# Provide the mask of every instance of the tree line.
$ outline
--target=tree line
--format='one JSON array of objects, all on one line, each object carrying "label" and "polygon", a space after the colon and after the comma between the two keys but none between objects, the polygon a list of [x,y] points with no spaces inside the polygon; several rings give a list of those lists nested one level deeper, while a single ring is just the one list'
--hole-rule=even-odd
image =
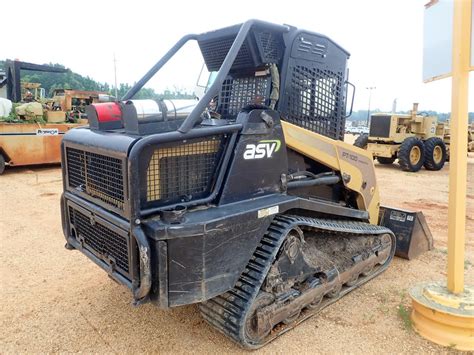
[{"label": "tree line", "polygon": [[[68,69],[65,66],[57,63],[47,63],[44,65],[65,69],[67,69],[67,73],[57,73],[29,71],[21,70],[21,82],[40,83],[42,88],[44,88],[47,96],[51,98],[55,89],[69,89],[89,91],[100,91],[115,96],[115,88],[107,83],[98,82],[87,76],[83,76]],[[173,89],[168,89],[161,92],[157,92],[151,88],[142,88],[134,97],[138,99],[193,99],[194,95],[181,88],[174,87]],[[127,83],[120,83],[117,89],[117,95],[120,99],[132,86]],[[0,60],[0,70],[5,70],[5,61]]]},{"label": "tree line", "polygon": [[[21,81],[26,82],[40,83],[45,90],[47,96],[51,97],[55,89],[70,89],[92,91],[101,91],[109,94],[115,97],[115,89],[107,83],[101,83],[94,80],[88,76],[83,76],[73,72],[68,68],[66,73],[33,72],[29,71],[22,71],[21,76]],[[188,92],[181,88],[175,87],[172,89],[168,89],[161,92],[157,92],[151,88],[142,88],[135,96],[136,99],[194,99],[193,93]],[[353,121],[367,121],[367,110],[357,110],[352,113],[348,120]],[[423,111],[424,114],[437,116],[440,121],[445,121],[449,119],[451,113],[442,113],[435,111]],[[133,86],[127,83],[120,83],[117,89],[117,95],[119,99]],[[66,69],[66,66],[56,63],[48,63],[45,65]],[[474,112],[469,112],[469,122],[474,122]],[[370,111],[371,114],[382,112],[378,108]],[[0,69],[4,68],[5,61],[0,60]],[[411,111],[399,111],[396,113],[409,114]]]}]

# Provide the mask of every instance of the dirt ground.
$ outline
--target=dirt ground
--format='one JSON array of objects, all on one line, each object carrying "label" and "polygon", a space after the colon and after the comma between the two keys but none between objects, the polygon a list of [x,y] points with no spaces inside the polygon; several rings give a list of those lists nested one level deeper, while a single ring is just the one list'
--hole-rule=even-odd
[{"label": "dirt ground", "polygon": [[[238,353],[243,351],[206,324],[200,316],[197,307],[193,305],[165,311],[150,305],[135,307],[131,305],[129,291],[109,279],[106,274],[79,252],[65,250],[61,227],[59,201],[62,186],[60,167],[9,168],[0,179],[0,278],[1,286],[0,333],[0,353],[39,352],[69,352],[120,353],[124,352],[203,353]],[[434,235],[435,249],[410,262],[396,258],[388,270],[379,277],[351,293],[338,302],[262,349],[258,353],[349,353],[416,353],[439,352],[448,350],[422,339],[412,330],[404,311],[410,306],[406,290],[418,282],[445,279],[447,228],[448,164],[441,172],[421,171],[415,174],[400,171],[397,166],[375,166],[384,204],[423,211]],[[465,265],[466,280],[474,284],[474,154],[469,156],[466,260]]]}]

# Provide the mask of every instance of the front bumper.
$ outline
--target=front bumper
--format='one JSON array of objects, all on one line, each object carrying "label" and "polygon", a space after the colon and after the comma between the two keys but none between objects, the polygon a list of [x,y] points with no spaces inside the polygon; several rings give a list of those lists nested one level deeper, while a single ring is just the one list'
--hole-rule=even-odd
[{"label": "front bumper", "polygon": [[128,287],[132,291],[135,303],[142,303],[147,299],[151,286],[151,250],[147,239],[140,226],[130,229],[129,224],[124,220],[72,194],[65,192],[61,199],[63,231],[67,242],[66,248],[79,250],[95,263],[107,272],[112,279]]}]

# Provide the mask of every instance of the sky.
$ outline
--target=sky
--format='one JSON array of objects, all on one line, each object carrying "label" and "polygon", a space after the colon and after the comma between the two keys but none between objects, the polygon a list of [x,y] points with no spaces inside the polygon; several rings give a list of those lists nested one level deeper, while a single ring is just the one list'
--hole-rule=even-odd
[{"label": "sky", "polygon": [[[280,24],[287,24],[326,35],[350,52],[349,80],[356,85],[354,108],[364,110],[368,108],[369,92],[366,87],[373,87],[370,106],[385,111],[391,110],[393,101],[397,99],[397,110],[410,110],[413,102],[419,102],[419,109],[449,112],[451,79],[445,79],[426,84],[422,82],[423,23],[424,5],[428,0],[333,0],[251,1],[247,0],[155,1],[136,0],[132,1],[84,0],[77,2],[53,0],[3,0],[0,5],[0,11],[8,16],[2,16],[0,36],[0,59],[14,59],[41,64],[50,62],[63,64],[75,72],[101,82],[114,83],[114,54],[117,61],[117,82],[135,83],[181,36],[190,33],[200,33],[243,22],[251,17]],[[196,44],[190,44],[147,85],[159,91],[173,87],[193,89],[202,64],[202,59]],[[474,76],[470,74],[469,110],[474,112]]]}]

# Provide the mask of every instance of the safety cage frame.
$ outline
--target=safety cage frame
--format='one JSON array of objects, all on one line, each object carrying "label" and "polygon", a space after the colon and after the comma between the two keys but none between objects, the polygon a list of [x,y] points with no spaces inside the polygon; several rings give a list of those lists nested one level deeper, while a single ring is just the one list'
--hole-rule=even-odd
[{"label": "safety cage frame", "polygon": [[[197,41],[209,72],[219,69],[215,80],[193,110],[182,123],[177,130],[182,133],[188,132],[200,122],[200,117],[213,97],[219,96],[225,82],[229,77],[237,73],[259,69],[269,64],[276,64],[280,72],[280,88],[284,88],[285,95],[276,103],[276,110],[280,112],[283,120],[335,139],[343,140],[348,92],[348,86],[354,86],[347,81],[347,60],[350,54],[335,42],[323,35],[286,25],[278,25],[257,20],[250,20],[245,23],[198,35],[194,34],[187,35],[182,38],[125,94],[122,100],[129,100],[189,41]],[[296,109],[291,105],[302,105],[288,100],[288,96],[294,88],[292,85],[294,68],[299,66],[317,71],[308,86],[311,115],[307,115],[306,122],[294,117],[287,117]],[[318,115],[317,112],[328,110],[331,103],[333,107],[333,115]],[[336,85],[321,83],[321,79],[336,80]],[[349,116],[352,111],[353,100],[355,92],[353,92]],[[324,124],[307,124],[317,120]],[[332,91],[333,98],[328,98],[328,91]],[[327,98],[318,98],[321,93]]]},{"label": "safety cage frame", "polygon": [[[188,139],[188,135],[200,120],[200,116],[212,98],[220,95],[225,102],[220,102],[221,109],[232,110],[226,114],[228,121],[227,125],[219,126],[200,126],[201,137],[206,129],[209,135],[213,135],[220,129],[228,134],[241,128],[235,121],[237,108],[230,106],[231,88],[226,97],[224,90],[228,81],[232,87],[232,80],[246,80],[238,73],[254,71],[269,61],[275,62],[280,65],[281,75],[281,85],[287,94],[280,98],[276,109],[283,115],[281,119],[336,139],[343,139],[345,112],[345,100],[347,96],[344,91],[347,59],[350,55],[334,42],[322,35],[299,30],[293,27],[277,25],[251,19],[243,24],[199,35],[186,35],[159,60],[153,68],[124,95],[123,101],[130,100],[161,68],[184,44],[191,40],[196,40],[200,46],[207,66],[211,69],[220,68],[214,82],[192,111],[176,131],[153,134],[138,139],[127,158],[117,156],[122,162],[123,170],[124,198],[123,209],[112,206],[96,196],[92,196],[70,185],[68,173],[68,164],[66,160],[66,173],[67,189],[103,207],[130,219],[139,218],[160,211],[165,203],[149,203],[143,198],[146,187],[143,172],[142,150],[149,149],[155,145],[169,144],[172,140],[176,145]],[[334,107],[332,121],[317,120],[315,115],[308,115],[305,120],[291,116],[291,84],[294,79],[290,74],[294,68],[303,63],[310,64],[311,69],[338,74],[337,92],[333,102],[343,106]],[[217,41],[219,47],[224,37],[227,53],[225,58],[221,47],[217,57],[211,44]],[[264,99],[264,104],[268,103],[269,99],[271,80],[265,76]],[[314,96],[318,93],[313,82],[308,89],[312,96],[311,110],[316,111]],[[82,146],[76,148],[95,153],[95,149]],[[327,97],[322,103],[322,109],[328,105]],[[286,51],[281,47],[286,45],[293,48]],[[273,34],[262,41],[263,34]],[[196,201],[200,203],[205,196],[199,196]],[[308,37],[313,41],[312,47],[308,45]],[[186,205],[190,205],[192,201],[181,201]],[[75,145],[67,143],[66,150]],[[139,185],[139,196],[135,195]],[[262,48],[263,43],[270,47]],[[326,84],[325,92],[330,90]],[[216,194],[209,192],[214,198]],[[220,164],[220,170],[225,167]],[[106,152],[112,157],[113,153]],[[171,140],[168,136],[175,136]],[[284,40],[285,33],[288,38]],[[179,202],[168,200],[167,202]],[[341,94],[344,99],[340,100]]]},{"label": "safety cage frame", "polygon": [[[285,25],[279,25],[257,20],[250,20],[242,24],[198,35],[192,34],[183,37],[123,96],[122,101],[130,100],[188,41],[196,41],[200,48],[206,65],[210,71],[218,69],[217,75],[213,83],[191,112],[176,131],[153,134],[140,139],[133,147],[129,155],[129,185],[132,193],[132,186],[140,186],[140,196],[131,196],[131,218],[141,218],[161,211],[164,207],[151,204],[141,204],[144,200],[144,179],[137,171],[143,172],[143,165],[136,161],[147,147],[171,141],[181,141],[191,138],[197,134],[201,137],[218,134],[222,132],[229,133],[240,131],[241,125],[235,121],[236,111],[227,116],[227,124],[216,126],[208,126],[201,124],[198,129],[194,129],[202,120],[201,115],[214,97],[229,99],[223,96],[226,81],[242,78],[242,74],[262,69],[264,65],[271,63],[280,65],[280,87],[285,88],[286,95],[280,98],[275,109],[281,113],[281,119],[335,139],[343,139],[346,115],[347,93],[347,60],[350,56],[348,52],[326,36]],[[337,91],[333,100],[334,106],[332,120],[323,119],[309,125],[301,120],[288,117],[292,109],[288,94],[292,89],[291,84],[294,79],[289,73],[297,66],[306,64],[314,70],[318,70],[322,73],[329,73],[329,78],[337,77]],[[210,202],[215,196],[215,191],[206,198],[183,203],[188,205]],[[315,111],[319,108],[314,106],[315,96],[319,93],[313,82],[310,88],[313,105],[311,109]],[[268,84],[263,93],[264,105],[269,103],[270,85]],[[219,175],[223,174],[227,164],[221,164]],[[318,110],[327,108],[327,97]],[[218,102],[222,109],[229,102]],[[318,121],[318,117],[314,116],[307,119]],[[172,204],[167,208],[174,208],[178,204]],[[272,34],[263,39],[263,34]],[[325,91],[331,90],[326,84]],[[177,138],[168,140],[168,136]],[[284,51],[285,45],[290,50]]]}]

